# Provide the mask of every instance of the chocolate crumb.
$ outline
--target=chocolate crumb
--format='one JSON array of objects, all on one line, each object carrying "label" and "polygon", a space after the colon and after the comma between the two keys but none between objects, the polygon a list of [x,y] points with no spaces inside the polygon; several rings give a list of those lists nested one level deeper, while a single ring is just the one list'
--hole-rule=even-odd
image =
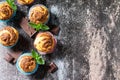
[{"label": "chocolate crumb", "polygon": [[8,53],[7,53],[4,58],[6,61],[12,64],[15,64],[12,62],[16,59]]},{"label": "chocolate crumb", "polygon": [[21,28],[31,37],[35,36],[34,35],[37,31],[31,27],[30,27],[28,23],[29,23],[27,18],[23,17],[20,23]]},{"label": "chocolate crumb", "polygon": [[57,71],[58,69],[58,68],[54,62],[51,62],[49,65],[48,73],[49,71],[49,73],[53,73]]},{"label": "chocolate crumb", "polygon": [[50,30],[54,35],[58,35],[58,34],[60,30],[60,28],[56,26],[55,28],[54,26],[54,28]]}]

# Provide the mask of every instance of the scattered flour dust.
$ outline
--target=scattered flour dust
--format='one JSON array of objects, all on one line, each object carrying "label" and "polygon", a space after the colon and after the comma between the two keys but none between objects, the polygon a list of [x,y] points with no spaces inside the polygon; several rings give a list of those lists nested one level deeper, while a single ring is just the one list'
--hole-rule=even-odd
[{"label": "scattered flour dust", "polygon": [[105,77],[107,65],[107,54],[108,54],[106,50],[107,43],[107,39],[108,41],[109,39],[104,29],[104,27],[103,27],[100,29],[95,28],[95,25],[92,24],[97,24],[96,19],[97,19],[96,15],[95,15],[89,10],[87,10],[88,18],[86,22],[86,26],[85,24],[86,27],[85,32],[87,33],[88,41],[89,43],[90,41],[89,51],[88,49],[89,61],[89,68],[90,66],[89,75],[89,79],[92,80],[103,80]]},{"label": "scattered flour dust", "polygon": [[61,61],[63,60],[57,60],[56,63],[58,67],[58,69],[57,73],[58,79],[56,80],[67,80],[65,79],[70,80],[67,76],[67,75],[71,73],[69,73],[69,68],[68,68],[70,65],[68,61],[67,60]]},{"label": "scattered flour dust", "polygon": [[90,68],[89,79],[92,80],[103,80],[104,78],[104,77],[106,70],[106,62],[107,64],[106,59],[106,53],[107,53],[105,49],[106,49],[106,39],[102,39],[101,34],[100,36],[101,31],[99,30],[95,33],[97,34],[93,34],[91,38],[91,43],[89,51],[89,60]]},{"label": "scattered flour dust", "polygon": [[[57,72],[58,80],[65,80],[66,78],[67,72],[66,67],[66,63],[63,61],[56,61],[56,63],[59,68]],[[58,63],[60,64],[57,64]]]},{"label": "scattered flour dust", "polygon": [[110,34],[112,32],[116,25],[115,26],[114,18],[111,13],[109,16],[110,21],[107,26],[108,26]]},{"label": "scattered flour dust", "polygon": [[51,13],[58,15],[60,13],[57,5],[52,5],[50,11],[51,9]]}]

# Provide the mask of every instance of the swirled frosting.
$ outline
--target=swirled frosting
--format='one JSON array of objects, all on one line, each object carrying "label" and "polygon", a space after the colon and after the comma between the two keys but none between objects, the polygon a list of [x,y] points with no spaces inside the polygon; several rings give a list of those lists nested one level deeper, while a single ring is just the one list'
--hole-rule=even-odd
[{"label": "swirled frosting", "polygon": [[34,44],[35,48],[39,51],[47,53],[51,53],[54,49],[56,45],[56,43],[55,39],[50,32],[41,32],[43,33],[38,33],[38,34],[35,39]]},{"label": "swirled frosting", "polygon": [[3,2],[5,3],[1,3],[0,6],[0,19],[3,20],[9,19],[12,15],[13,14],[13,10],[7,2]]},{"label": "swirled frosting", "polygon": [[22,5],[26,5],[30,4],[34,2],[34,0],[17,0],[18,3]]},{"label": "swirled frosting", "polygon": [[18,35],[19,35],[17,30],[12,27],[8,26],[6,27],[4,27],[4,28],[0,30],[0,43],[5,46],[10,46],[14,45],[17,41],[18,39]]},{"label": "swirled frosting", "polygon": [[44,23],[48,20],[49,15],[48,10],[45,6],[41,5],[35,5],[35,6],[31,8],[29,12],[29,16],[30,22],[37,23],[35,24]]},{"label": "swirled frosting", "polygon": [[25,72],[32,72],[36,67],[36,62],[34,58],[31,57],[33,56],[24,56],[20,59],[19,63],[20,69],[21,69]]}]

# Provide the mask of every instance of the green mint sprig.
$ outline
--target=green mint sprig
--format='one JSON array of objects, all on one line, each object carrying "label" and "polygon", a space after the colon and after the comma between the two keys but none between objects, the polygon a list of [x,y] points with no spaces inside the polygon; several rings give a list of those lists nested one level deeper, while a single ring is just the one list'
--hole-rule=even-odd
[{"label": "green mint sprig", "polygon": [[15,12],[17,10],[17,6],[15,4],[14,0],[6,0],[7,2],[11,7]]},{"label": "green mint sprig", "polygon": [[39,55],[36,51],[32,50],[31,53],[32,51],[32,56],[36,61],[38,64],[43,65],[45,64],[45,62],[41,55]]},{"label": "green mint sprig", "polygon": [[38,31],[41,30],[46,31],[44,30],[49,30],[49,27],[47,25],[43,24],[37,24],[30,22],[29,23],[30,26]]}]

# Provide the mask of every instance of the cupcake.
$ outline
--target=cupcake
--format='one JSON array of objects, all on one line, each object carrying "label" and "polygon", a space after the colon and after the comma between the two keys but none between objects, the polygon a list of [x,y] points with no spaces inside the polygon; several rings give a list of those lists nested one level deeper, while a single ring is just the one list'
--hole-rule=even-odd
[{"label": "cupcake", "polygon": [[41,53],[39,54],[48,54],[53,52],[56,45],[56,41],[57,42],[53,35],[49,32],[40,32],[42,33],[38,33],[36,37],[34,42],[34,46],[38,51],[39,52]]},{"label": "cupcake", "polygon": [[17,68],[22,74],[26,75],[30,75],[36,72],[38,68],[38,64],[37,64],[35,59],[32,57],[31,53],[25,53],[21,55],[18,59],[16,65]]},{"label": "cupcake", "polygon": [[34,2],[34,0],[17,0],[18,3],[22,5],[28,5]]},{"label": "cupcake", "polygon": [[14,16],[15,14],[15,12],[7,2],[1,2],[0,5],[0,20],[4,21],[8,20]]},{"label": "cupcake", "polygon": [[18,32],[15,28],[8,26],[5,27],[0,30],[0,42],[3,46],[10,47],[14,46],[17,42],[19,37],[19,33]]},{"label": "cupcake", "polygon": [[36,5],[34,5],[34,6],[30,8],[28,17],[30,21],[31,22],[37,24],[43,23],[47,23],[47,22],[49,18],[49,12],[47,8],[48,7],[43,6],[45,5],[38,4]]}]

